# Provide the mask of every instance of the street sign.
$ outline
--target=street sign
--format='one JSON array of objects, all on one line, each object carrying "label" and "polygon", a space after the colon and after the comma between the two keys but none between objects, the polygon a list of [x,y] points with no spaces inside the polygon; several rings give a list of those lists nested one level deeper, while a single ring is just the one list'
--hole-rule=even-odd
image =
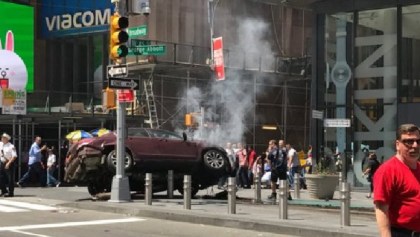
[{"label": "street sign", "polygon": [[316,110],[312,110],[312,118],[317,119],[321,119],[322,121],[323,117],[323,111]]},{"label": "street sign", "polygon": [[141,25],[141,26],[130,28],[127,29],[128,34],[130,38],[145,36],[146,36],[148,32],[147,31],[147,25]]},{"label": "street sign", "polygon": [[120,78],[116,78],[110,77],[108,80],[108,87],[114,89],[125,89],[138,90],[139,88],[139,79],[132,79]]},{"label": "street sign", "polygon": [[[135,55],[162,55],[166,54],[166,45],[151,45],[147,46],[141,46],[131,47],[132,54]],[[129,53],[130,55],[130,52]]]},{"label": "street sign", "polygon": [[151,40],[139,39],[131,39],[131,43],[130,41],[132,47],[141,46],[146,46],[151,45]]},{"label": "street sign", "polygon": [[118,94],[117,98],[119,102],[133,102],[134,100],[134,94],[133,90],[130,90],[125,89],[121,90],[118,90]]},{"label": "street sign", "polygon": [[350,127],[350,119],[324,119],[324,127]]},{"label": "street sign", "polygon": [[121,64],[119,65],[108,65],[107,68],[107,78],[116,77],[127,77],[128,75],[128,69],[127,64]]}]

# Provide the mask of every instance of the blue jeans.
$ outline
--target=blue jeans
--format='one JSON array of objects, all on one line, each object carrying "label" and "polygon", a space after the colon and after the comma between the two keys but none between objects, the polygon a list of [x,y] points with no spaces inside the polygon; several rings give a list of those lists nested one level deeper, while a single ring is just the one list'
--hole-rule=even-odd
[{"label": "blue jeans", "polygon": [[28,170],[19,181],[20,184],[23,184],[27,182],[34,174],[35,173],[38,175],[41,186],[45,186],[45,173],[43,168],[42,167],[41,162],[37,162],[30,165],[29,164]]},{"label": "blue jeans", "polygon": [[297,173],[299,167],[297,166],[295,167],[291,167],[289,171],[291,172],[289,172],[290,180],[290,184],[292,187],[294,183],[294,179],[295,173]]},{"label": "blue jeans", "polygon": [[56,178],[54,177],[54,173],[56,168],[52,166],[47,169],[47,186],[54,186],[58,184],[58,182]]}]

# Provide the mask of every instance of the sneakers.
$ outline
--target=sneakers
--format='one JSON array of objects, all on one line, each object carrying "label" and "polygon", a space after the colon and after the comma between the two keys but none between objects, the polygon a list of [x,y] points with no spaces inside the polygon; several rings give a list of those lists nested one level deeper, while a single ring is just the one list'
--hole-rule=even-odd
[{"label": "sneakers", "polygon": [[17,186],[20,188],[22,188],[22,183],[21,182],[17,182],[16,185]]},{"label": "sneakers", "polygon": [[276,200],[276,193],[273,193],[267,197],[269,201],[270,200]]},{"label": "sneakers", "polygon": [[60,187],[61,183],[62,182],[57,182],[56,187]]}]

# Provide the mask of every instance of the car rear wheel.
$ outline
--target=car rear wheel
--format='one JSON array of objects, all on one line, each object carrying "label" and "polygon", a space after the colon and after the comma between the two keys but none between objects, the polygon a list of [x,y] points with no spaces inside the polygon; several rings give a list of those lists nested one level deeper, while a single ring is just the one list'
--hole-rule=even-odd
[{"label": "car rear wheel", "polygon": [[[107,156],[107,164],[109,169],[113,172],[117,171],[116,170],[117,162],[117,155],[116,150],[112,150]],[[131,155],[126,151],[125,152],[124,161],[124,165],[125,171],[129,171],[133,166],[133,160]]]},{"label": "car rear wheel", "polygon": [[220,171],[225,170],[227,163],[224,154],[220,151],[213,149],[206,151],[203,156],[203,161],[205,166],[211,170]]}]

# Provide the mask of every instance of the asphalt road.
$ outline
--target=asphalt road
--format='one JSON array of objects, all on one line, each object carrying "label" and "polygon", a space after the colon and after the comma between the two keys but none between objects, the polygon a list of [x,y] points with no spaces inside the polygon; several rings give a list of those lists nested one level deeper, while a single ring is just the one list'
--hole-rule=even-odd
[{"label": "asphalt road", "polygon": [[215,236],[226,237],[232,236],[251,237],[262,237],[287,236],[269,233],[213,226],[177,222],[162,220],[129,216],[125,215],[67,208],[60,208],[39,204],[34,204],[18,200],[6,199],[2,198],[0,201],[0,237],[26,237],[30,236],[45,237],[73,237],[77,236],[84,237],[113,237],[117,236],[124,237],[136,237],[140,236],[155,237],[211,237]]}]

